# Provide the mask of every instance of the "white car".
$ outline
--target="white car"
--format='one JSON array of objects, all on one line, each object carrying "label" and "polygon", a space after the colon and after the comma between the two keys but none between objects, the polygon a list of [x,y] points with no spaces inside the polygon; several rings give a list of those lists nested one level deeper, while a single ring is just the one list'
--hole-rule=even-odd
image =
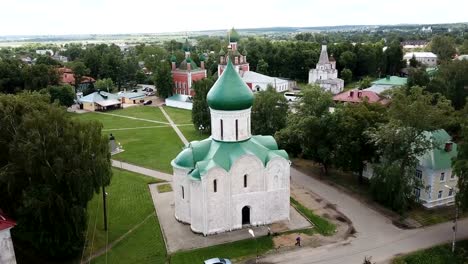
[{"label": "white car", "polygon": [[232,264],[230,260],[229,259],[217,258],[214,258],[206,260],[205,259],[204,264]]}]

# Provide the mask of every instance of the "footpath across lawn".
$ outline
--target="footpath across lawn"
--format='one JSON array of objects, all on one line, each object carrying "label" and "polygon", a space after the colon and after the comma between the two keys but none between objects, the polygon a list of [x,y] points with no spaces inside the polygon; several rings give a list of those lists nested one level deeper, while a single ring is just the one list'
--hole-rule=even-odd
[{"label": "footpath across lawn", "polygon": [[[156,179],[130,172],[117,169],[113,169],[113,176],[110,186],[106,187],[107,199],[108,227],[108,234],[103,230],[103,217],[102,196],[100,193],[95,195],[88,205],[88,218],[87,243],[83,259],[86,259],[94,253],[105,247],[106,243],[110,244],[114,241],[122,236],[130,230],[135,229],[131,233],[116,244],[107,252],[108,263],[164,263],[166,259],[166,253],[165,246],[148,187],[149,183],[160,182]],[[106,254],[105,254],[93,260],[93,263],[105,263]]]},{"label": "footpath across lawn", "polygon": [[146,106],[132,106],[134,107],[130,107],[123,109],[114,110],[106,112],[107,113],[133,117],[145,119],[162,122],[168,123],[167,119],[165,117],[161,111],[158,107]]},{"label": "footpath across lawn", "polygon": [[176,124],[192,124],[192,120],[191,116],[192,112],[191,110],[188,110],[171,107],[165,106],[164,109],[169,116],[171,117],[172,121]]},{"label": "footpath across lawn", "polygon": [[457,242],[456,250],[454,255],[451,250],[451,243],[438,246],[408,254],[404,256],[398,257],[393,260],[392,264],[463,264],[468,263],[468,240],[466,240]]}]

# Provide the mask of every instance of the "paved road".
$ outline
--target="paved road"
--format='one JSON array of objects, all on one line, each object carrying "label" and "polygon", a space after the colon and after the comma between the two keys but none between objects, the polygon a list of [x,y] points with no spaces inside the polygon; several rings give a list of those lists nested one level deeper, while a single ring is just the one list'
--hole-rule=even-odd
[{"label": "paved road", "polygon": [[167,181],[172,181],[172,175],[154,170],[149,169],[135,165],[128,163],[120,161],[115,160],[111,160],[113,168],[114,167],[119,168],[134,172],[148,176],[159,179]]},{"label": "paved road", "polygon": [[[372,260],[378,263],[387,263],[395,254],[406,253],[425,248],[442,243],[450,241],[452,236],[452,223],[450,222],[424,228],[409,230],[403,230],[395,227],[390,220],[360,202],[354,198],[347,195],[332,187],[304,174],[296,169],[291,168],[291,179],[295,184],[304,186],[330,202],[337,205],[337,209],[344,213],[352,220],[357,232],[355,238],[351,238],[343,242],[313,249],[311,248],[303,248],[286,253],[269,255],[261,259],[261,262],[272,263],[295,263],[299,264],[314,263],[326,264],[350,263],[362,263],[365,256],[372,256]],[[459,238],[468,237],[468,218],[459,222]]]}]

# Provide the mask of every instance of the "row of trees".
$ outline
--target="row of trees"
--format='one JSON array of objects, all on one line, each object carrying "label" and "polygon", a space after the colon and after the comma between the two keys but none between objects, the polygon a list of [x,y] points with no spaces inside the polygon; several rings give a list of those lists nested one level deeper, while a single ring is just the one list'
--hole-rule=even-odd
[{"label": "row of trees", "polygon": [[87,220],[86,210],[88,202],[99,190],[101,185],[109,185],[111,177],[110,157],[107,138],[102,136],[102,125],[96,121],[86,122],[70,118],[63,109],[54,104],[50,104],[50,96],[34,92],[27,92],[14,95],[0,94],[0,169],[0,207],[17,221],[17,226],[11,231],[16,246],[35,250],[39,256],[58,258],[69,258],[80,253],[83,247]]}]

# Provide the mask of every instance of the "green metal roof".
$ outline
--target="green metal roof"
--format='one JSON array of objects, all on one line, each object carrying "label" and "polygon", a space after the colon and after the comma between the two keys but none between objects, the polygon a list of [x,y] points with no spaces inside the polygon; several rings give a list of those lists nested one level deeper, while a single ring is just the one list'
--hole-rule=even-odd
[{"label": "green metal roof", "polygon": [[171,162],[172,166],[180,168],[189,169],[190,171],[189,175],[193,178],[198,180],[212,168],[216,167],[220,167],[229,172],[231,167],[235,161],[244,155],[254,155],[261,160],[265,167],[271,159],[278,157],[289,159],[288,154],[283,150],[279,150],[275,140],[272,136],[252,136],[250,139],[239,142],[223,142],[214,140],[210,138],[200,141],[193,141]]},{"label": "green metal roof", "polygon": [[406,85],[407,83],[407,78],[395,76],[389,76],[389,77],[376,80],[377,81],[371,82],[375,85],[386,85],[399,86]]},{"label": "green metal roof", "polygon": [[172,62],[176,62],[177,60],[176,56],[174,54],[170,57],[170,61]]},{"label": "green metal roof", "polygon": [[251,107],[254,99],[253,93],[243,80],[241,78],[235,69],[230,60],[228,60],[227,66],[221,75],[216,82],[212,87],[209,92],[207,96],[207,101],[210,108],[218,110],[238,110],[247,109]]},{"label": "green metal roof", "polygon": [[199,68],[198,67],[196,63],[189,57],[185,59],[185,60],[180,63],[179,68],[181,70],[186,70],[188,69],[187,64],[191,63],[190,64],[191,66],[191,70],[195,70]]},{"label": "green metal roof", "polygon": [[238,42],[240,38],[240,36],[238,32],[233,28],[229,31],[229,38],[230,42]]},{"label": "green metal roof", "polygon": [[[431,169],[436,170],[447,169],[451,168],[452,164],[452,159],[457,156],[457,144],[451,141],[452,140],[449,134],[445,130],[441,129],[442,130],[438,130],[430,132],[426,132],[426,136],[431,138],[435,146],[435,147],[423,156],[420,160],[422,165]],[[452,147],[451,151],[445,151],[445,143],[452,143]]]},{"label": "green metal roof", "polygon": [[187,38],[186,38],[185,42],[182,47],[184,51],[189,52],[191,50],[191,46]]},{"label": "green metal roof", "polygon": [[222,48],[219,52],[220,57],[221,56],[224,56],[226,54],[224,50]]}]

